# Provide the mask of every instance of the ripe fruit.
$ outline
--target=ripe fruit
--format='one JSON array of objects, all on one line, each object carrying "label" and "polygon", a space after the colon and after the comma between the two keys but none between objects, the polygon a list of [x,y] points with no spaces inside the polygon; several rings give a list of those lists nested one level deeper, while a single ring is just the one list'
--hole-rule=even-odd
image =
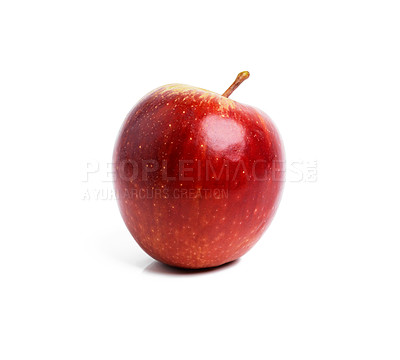
[{"label": "ripe fruit", "polygon": [[237,259],[249,250],[258,240],[271,221],[278,205],[283,183],[283,148],[277,130],[268,116],[260,110],[229,99],[229,95],[249,76],[249,72],[241,72],[228,90],[222,95],[191,86],[176,84],[163,86],[146,95],[129,113],[121,129],[115,146],[113,159],[115,179],[115,188],[122,217],[132,235],[145,252],[157,260],[170,265],[185,268],[202,268],[218,266]]}]

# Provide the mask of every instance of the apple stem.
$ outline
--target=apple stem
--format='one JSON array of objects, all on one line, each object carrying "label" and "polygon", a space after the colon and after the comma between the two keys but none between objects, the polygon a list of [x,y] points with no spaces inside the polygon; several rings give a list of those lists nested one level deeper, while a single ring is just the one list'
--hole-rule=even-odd
[{"label": "apple stem", "polygon": [[239,85],[244,81],[249,78],[250,74],[248,71],[243,71],[238,74],[235,80],[231,85],[222,95],[223,96],[228,98]]}]

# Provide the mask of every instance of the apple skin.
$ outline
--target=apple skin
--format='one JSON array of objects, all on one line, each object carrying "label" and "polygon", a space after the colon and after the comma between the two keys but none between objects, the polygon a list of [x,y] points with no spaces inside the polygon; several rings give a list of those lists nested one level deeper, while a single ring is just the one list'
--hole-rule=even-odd
[{"label": "apple skin", "polygon": [[238,259],[257,242],[272,220],[278,205],[284,182],[284,153],[279,133],[269,117],[260,110],[234,101],[213,92],[181,84],[162,86],[143,97],[127,116],[116,141],[113,158],[115,188],[120,211],[124,221],[131,234],[144,251],[156,260],[172,266],[194,269],[213,267]]}]

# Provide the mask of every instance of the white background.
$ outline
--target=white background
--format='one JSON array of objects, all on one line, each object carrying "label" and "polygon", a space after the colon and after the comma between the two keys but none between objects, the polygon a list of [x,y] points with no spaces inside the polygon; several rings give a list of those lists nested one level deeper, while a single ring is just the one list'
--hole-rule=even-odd
[{"label": "white background", "polygon": [[[399,207],[400,39],[399,3],[395,1],[69,1],[38,1],[2,1],[0,7],[0,144],[1,148],[0,305],[0,358],[5,359],[338,359],[400,359],[400,258]],[[113,199],[108,164],[111,160],[114,141],[127,111],[147,92],[166,83],[179,82],[223,92],[241,70],[249,70],[252,76],[233,94],[232,99],[261,108],[271,116],[282,133],[289,165],[303,166],[317,162],[317,180],[312,182],[290,171],[281,204],[274,221],[258,244],[238,262],[213,271],[189,273],[167,268],[152,260],[138,247],[126,229]],[[86,183],[87,164],[96,170]]]}]

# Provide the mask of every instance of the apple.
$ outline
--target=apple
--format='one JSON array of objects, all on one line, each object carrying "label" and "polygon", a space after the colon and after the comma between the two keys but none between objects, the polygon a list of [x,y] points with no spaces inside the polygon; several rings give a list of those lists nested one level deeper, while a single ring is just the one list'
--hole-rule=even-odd
[{"label": "apple", "polygon": [[276,127],[265,113],[253,107],[239,103],[228,97],[250,74],[246,71],[239,74],[234,82],[223,95],[191,86],[178,84],[165,85],[145,95],[126,117],[116,141],[113,157],[115,190],[121,214],[128,229],[141,248],[153,258],[171,266],[194,269],[214,267],[237,259],[247,252],[260,238],[270,223],[277,209],[284,182],[284,155],[282,143]]}]

